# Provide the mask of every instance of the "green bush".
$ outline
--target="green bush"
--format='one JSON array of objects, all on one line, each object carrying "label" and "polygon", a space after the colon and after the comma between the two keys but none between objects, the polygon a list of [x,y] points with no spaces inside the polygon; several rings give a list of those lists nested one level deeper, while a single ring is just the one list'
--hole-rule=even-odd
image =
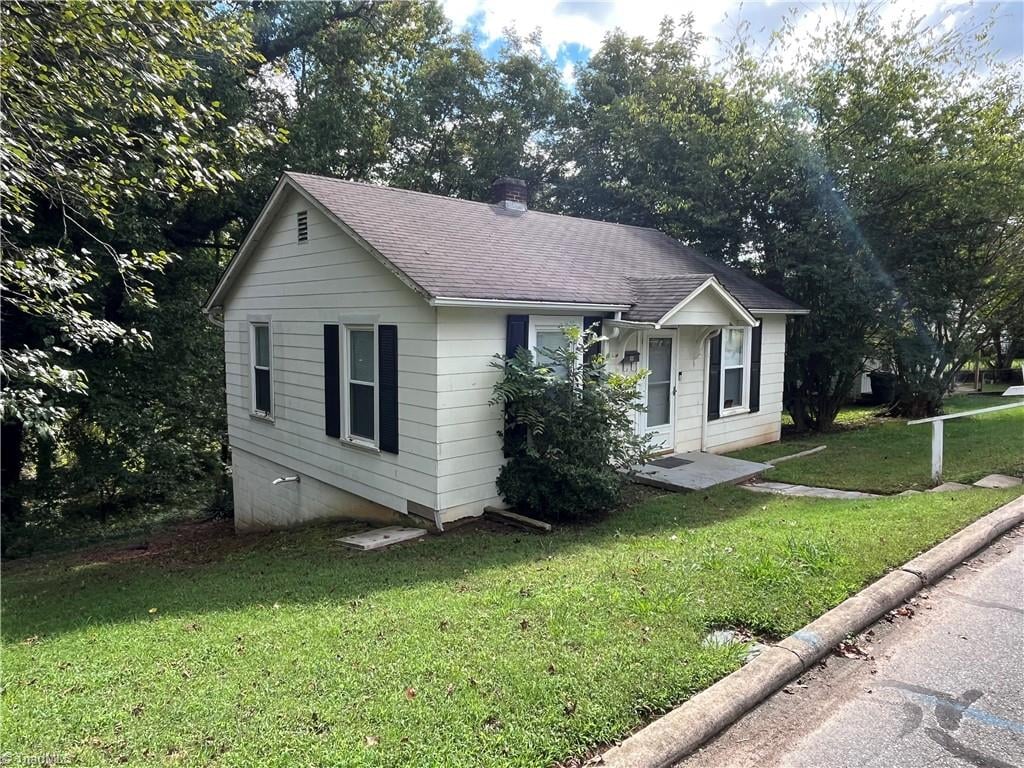
[{"label": "green bush", "polygon": [[567,343],[561,348],[541,350],[547,362],[537,362],[529,351],[520,349],[514,358],[501,357],[493,364],[503,370],[505,376],[494,386],[492,402],[506,406],[506,423],[503,435],[508,462],[501,469],[496,486],[507,504],[518,510],[553,522],[589,518],[613,508],[620,499],[624,471],[646,461],[650,453],[649,437],[636,435],[633,419],[642,408],[638,385],[647,372],[642,371],[628,376],[607,371],[602,355],[586,353],[601,340],[595,333],[568,326],[564,331]]}]

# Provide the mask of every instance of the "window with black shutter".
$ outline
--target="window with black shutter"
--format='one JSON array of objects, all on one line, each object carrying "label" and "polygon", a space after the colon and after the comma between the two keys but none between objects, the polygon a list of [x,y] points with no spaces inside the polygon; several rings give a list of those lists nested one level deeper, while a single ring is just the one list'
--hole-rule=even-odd
[{"label": "window with black shutter", "polygon": [[[528,315],[507,315],[506,342],[506,357],[510,358],[515,357],[520,349],[529,349],[530,319]],[[523,424],[513,425],[510,418],[508,408],[506,408],[504,434],[504,453],[506,457],[510,456],[520,447],[526,443],[526,430]]]},{"label": "window with black shutter", "polygon": [[709,340],[709,367],[707,387],[708,391],[708,410],[707,417],[708,421],[720,419],[721,413],[721,388],[722,366],[722,338],[720,333]]},{"label": "window with black shutter", "polygon": [[760,402],[761,366],[762,350],[763,320],[759,320],[758,325],[751,330],[750,361],[749,406],[750,413],[759,412]]},{"label": "window with black shutter", "polygon": [[[603,316],[584,316],[583,321],[583,327],[584,331],[593,331],[599,338],[602,334]],[[588,348],[584,354],[584,362],[590,362],[601,353],[601,344],[597,343]]]},{"label": "window with black shutter", "polygon": [[325,404],[325,434],[331,437],[341,437],[341,382],[340,359],[340,333],[338,324],[325,324],[323,328],[324,334],[324,382]]},{"label": "window with black shutter", "polygon": [[252,397],[252,411],[259,415],[268,417],[272,415],[272,374],[270,326],[269,322],[251,323]]},{"label": "window with black shutter", "polygon": [[378,337],[378,371],[379,447],[381,451],[395,454],[399,454],[398,413],[398,348],[397,325],[381,325],[377,327]]}]

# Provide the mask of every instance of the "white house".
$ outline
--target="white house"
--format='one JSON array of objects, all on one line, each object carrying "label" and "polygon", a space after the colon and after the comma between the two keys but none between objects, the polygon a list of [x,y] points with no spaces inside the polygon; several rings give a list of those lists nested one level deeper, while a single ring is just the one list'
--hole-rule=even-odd
[{"label": "white house", "polygon": [[413,514],[439,526],[500,503],[494,481],[503,462],[501,407],[487,405],[498,373],[490,364],[497,354],[558,344],[566,324],[601,324],[608,365],[651,370],[645,389],[646,409],[636,428],[652,433],[665,451],[727,451],[780,438],[786,317],[805,310],[763,286],[655,230],[529,211],[523,182],[505,177],[494,182],[495,203],[481,203],[290,172],[284,175],[203,309],[224,328],[229,436],[232,452],[236,524],[239,529],[283,526],[321,517],[340,516],[380,520]]}]

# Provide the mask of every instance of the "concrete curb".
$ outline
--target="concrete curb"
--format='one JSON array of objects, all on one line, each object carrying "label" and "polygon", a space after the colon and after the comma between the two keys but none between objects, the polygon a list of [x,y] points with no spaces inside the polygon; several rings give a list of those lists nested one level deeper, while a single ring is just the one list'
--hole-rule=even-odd
[{"label": "concrete curb", "polygon": [[964,528],[933,548],[891,572],[777,644],[771,646],[746,665],[695,696],[605,753],[599,764],[615,768],[666,768],[686,756],[819,660],[848,635],[857,633],[993,541],[1008,530],[1024,521],[1024,499],[1023,495]]}]

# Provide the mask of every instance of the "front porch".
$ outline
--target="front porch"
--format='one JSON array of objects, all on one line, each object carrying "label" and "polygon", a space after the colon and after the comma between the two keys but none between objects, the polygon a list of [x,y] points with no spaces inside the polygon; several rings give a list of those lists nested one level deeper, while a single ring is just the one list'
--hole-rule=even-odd
[{"label": "front porch", "polygon": [[689,490],[702,490],[723,484],[737,484],[758,476],[766,470],[771,469],[771,465],[702,452],[685,452],[659,457],[639,468],[633,478],[637,482],[674,491]]}]

